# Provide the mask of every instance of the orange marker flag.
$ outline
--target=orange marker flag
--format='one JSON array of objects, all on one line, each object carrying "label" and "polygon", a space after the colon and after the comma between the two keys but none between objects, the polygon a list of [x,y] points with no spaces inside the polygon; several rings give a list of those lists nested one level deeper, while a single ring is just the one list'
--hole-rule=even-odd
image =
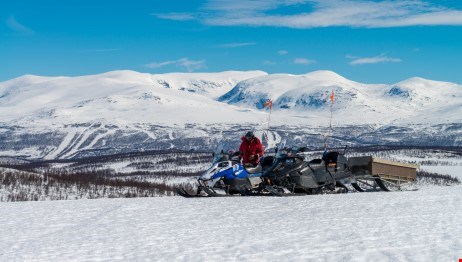
[{"label": "orange marker flag", "polygon": [[334,100],[334,92],[333,90],[330,96],[330,99],[333,104]]},{"label": "orange marker flag", "polygon": [[263,107],[269,107],[271,111],[272,107],[272,100],[268,99],[263,105]]}]

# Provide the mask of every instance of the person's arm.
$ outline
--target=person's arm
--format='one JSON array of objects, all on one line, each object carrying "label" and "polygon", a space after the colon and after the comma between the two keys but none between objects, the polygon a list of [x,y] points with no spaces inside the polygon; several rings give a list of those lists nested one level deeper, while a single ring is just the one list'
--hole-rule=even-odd
[{"label": "person's arm", "polygon": [[243,156],[244,154],[245,146],[244,148],[244,143],[241,143],[240,147],[239,148],[240,155]]},{"label": "person's arm", "polygon": [[261,142],[260,144],[259,142],[256,150],[256,153],[260,158],[263,154],[263,150]]}]

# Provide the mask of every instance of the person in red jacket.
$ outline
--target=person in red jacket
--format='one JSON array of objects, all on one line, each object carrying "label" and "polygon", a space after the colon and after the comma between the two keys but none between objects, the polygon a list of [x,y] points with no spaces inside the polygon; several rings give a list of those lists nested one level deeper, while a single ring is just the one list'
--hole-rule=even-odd
[{"label": "person in red jacket", "polygon": [[253,134],[254,133],[250,131],[246,133],[246,135],[241,138],[242,142],[239,148],[239,150],[242,156],[242,160],[244,165],[249,165],[256,166],[259,164],[259,160],[260,158],[263,154],[263,147],[261,141]]}]

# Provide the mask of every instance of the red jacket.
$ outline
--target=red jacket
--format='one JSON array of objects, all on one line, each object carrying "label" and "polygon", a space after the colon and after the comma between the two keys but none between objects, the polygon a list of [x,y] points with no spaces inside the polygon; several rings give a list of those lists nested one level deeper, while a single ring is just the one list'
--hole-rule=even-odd
[{"label": "red jacket", "polygon": [[[241,137],[242,142],[239,149],[240,153],[241,152],[243,160],[243,164],[249,163],[252,164],[258,164],[259,160],[259,159],[263,154],[263,147],[261,141],[256,137],[254,137],[251,141],[247,141],[245,137]],[[252,158],[253,155],[253,160]]]}]

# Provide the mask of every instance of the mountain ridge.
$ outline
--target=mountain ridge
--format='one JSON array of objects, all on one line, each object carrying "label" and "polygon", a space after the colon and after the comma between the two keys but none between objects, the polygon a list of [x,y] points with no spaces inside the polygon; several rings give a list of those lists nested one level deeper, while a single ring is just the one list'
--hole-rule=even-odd
[{"label": "mountain ridge", "polygon": [[[462,86],[455,83],[436,81],[415,77],[390,85],[384,84],[364,84],[350,80],[332,71],[320,70],[300,75],[284,74],[271,74],[261,71],[228,71],[216,73],[182,73],[152,74],[126,70],[116,70],[94,75],[71,77],[46,77],[27,75],[0,83],[0,129],[1,155],[51,159],[79,157],[87,154],[97,154],[171,148],[186,149],[212,148],[221,139],[238,140],[245,130],[253,129],[261,133],[269,128],[269,139],[273,144],[287,137],[291,143],[320,144],[327,131],[332,106],[333,143],[370,144],[421,144],[462,145],[460,140],[462,117],[459,112],[462,105]],[[268,124],[269,110],[262,105],[268,98],[273,101],[270,126]],[[335,97],[334,104],[328,99],[333,90]],[[429,141],[429,134],[434,135],[437,139]]]}]

